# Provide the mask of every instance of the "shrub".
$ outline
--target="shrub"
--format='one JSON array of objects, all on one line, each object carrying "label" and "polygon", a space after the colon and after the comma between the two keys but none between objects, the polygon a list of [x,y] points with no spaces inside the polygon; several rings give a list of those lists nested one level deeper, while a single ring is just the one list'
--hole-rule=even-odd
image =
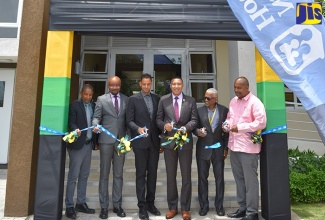
[{"label": "shrub", "polygon": [[290,190],[291,202],[295,203],[302,202],[308,203],[321,202],[325,202],[325,156],[321,157],[317,155],[314,151],[299,151],[298,147],[295,149],[289,149],[288,153],[289,153]]}]

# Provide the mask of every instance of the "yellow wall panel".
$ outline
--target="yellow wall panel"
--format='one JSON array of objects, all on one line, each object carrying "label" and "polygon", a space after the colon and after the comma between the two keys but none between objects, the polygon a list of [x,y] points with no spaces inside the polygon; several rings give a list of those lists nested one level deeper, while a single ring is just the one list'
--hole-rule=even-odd
[{"label": "yellow wall panel", "polygon": [[44,77],[66,77],[71,78],[72,57],[73,47],[73,41],[74,31],[48,31],[47,45],[46,52],[45,66],[45,70]]},{"label": "yellow wall panel", "polygon": [[255,49],[256,69],[256,81],[257,83],[262,82],[283,82],[268,64],[261,55],[257,49]]}]

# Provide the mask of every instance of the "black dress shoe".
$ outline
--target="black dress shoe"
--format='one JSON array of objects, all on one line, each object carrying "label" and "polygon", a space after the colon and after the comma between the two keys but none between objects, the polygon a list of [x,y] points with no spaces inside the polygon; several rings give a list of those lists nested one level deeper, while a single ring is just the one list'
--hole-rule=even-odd
[{"label": "black dress shoe", "polygon": [[225,214],[225,212],[223,208],[219,209],[217,207],[216,212],[218,216],[224,216]]},{"label": "black dress shoe", "polygon": [[207,215],[207,214],[209,210],[208,208],[206,209],[200,209],[199,214],[201,216],[203,216]]},{"label": "black dress shoe", "polygon": [[74,208],[72,207],[68,208],[66,208],[66,212],[65,213],[66,217],[72,219],[76,219],[76,213]]},{"label": "black dress shoe", "polygon": [[139,209],[139,218],[145,220],[149,220],[149,218],[148,213],[146,209],[142,207],[142,208]]},{"label": "black dress shoe", "polygon": [[93,209],[89,208],[87,204],[85,203],[81,203],[83,204],[76,204],[75,209],[76,211],[85,213],[89,214],[93,214],[95,213],[95,209]]},{"label": "black dress shoe", "polygon": [[236,212],[232,213],[228,213],[227,216],[231,218],[237,218],[244,217],[246,214],[246,210],[242,210],[238,209]]},{"label": "black dress shoe", "polygon": [[108,217],[108,209],[106,208],[102,208],[99,216],[100,219],[107,219]]},{"label": "black dress shoe", "polygon": [[126,215],[123,209],[122,208],[122,207],[115,208],[114,206],[113,211],[113,212],[117,214],[117,216],[121,217],[125,217]]},{"label": "black dress shoe", "polygon": [[258,213],[253,213],[255,214],[249,214],[242,218],[240,219],[243,220],[258,220],[259,218],[258,217]]},{"label": "black dress shoe", "polygon": [[159,210],[155,207],[156,206],[152,204],[147,206],[147,211],[148,211],[152,214],[156,216],[160,216],[161,214]]}]

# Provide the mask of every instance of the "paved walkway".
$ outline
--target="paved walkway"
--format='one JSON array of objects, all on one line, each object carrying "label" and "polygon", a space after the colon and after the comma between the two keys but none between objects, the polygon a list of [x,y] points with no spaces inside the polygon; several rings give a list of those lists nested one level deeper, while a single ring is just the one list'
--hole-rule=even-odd
[{"label": "paved walkway", "polygon": [[[33,216],[23,217],[4,217],[4,213],[5,195],[6,187],[7,169],[0,169],[0,219],[5,220],[33,220]],[[232,219],[225,216],[222,217],[217,216],[214,210],[210,210],[207,216],[203,217],[199,216],[197,210],[191,211],[193,220],[197,219],[212,220],[225,220],[225,219],[229,220]],[[96,220],[101,218],[98,217],[100,210],[96,210],[96,214],[90,215],[79,213],[77,215],[77,220]],[[126,207],[124,207],[126,212],[127,217],[123,218],[123,220],[134,220],[138,219],[138,215],[137,210],[126,210]],[[165,220],[164,213],[168,210],[160,210],[163,215],[158,217],[150,215],[150,220]],[[115,215],[112,211],[109,211],[109,220],[116,220],[121,219]],[[291,220],[300,220],[299,216],[292,212],[291,215]],[[227,214],[236,210],[231,208],[227,208],[225,210]],[[181,215],[179,213],[173,220],[182,220]],[[69,220],[63,214],[62,220]],[[260,220],[264,220],[263,219],[260,215]]]}]

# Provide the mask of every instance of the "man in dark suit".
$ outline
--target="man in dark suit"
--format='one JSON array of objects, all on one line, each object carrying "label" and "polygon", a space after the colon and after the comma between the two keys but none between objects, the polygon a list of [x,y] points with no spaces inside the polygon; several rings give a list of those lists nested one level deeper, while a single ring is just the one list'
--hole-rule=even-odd
[{"label": "man in dark suit", "polygon": [[[199,108],[198,109],[199,122],[197,128],[194,132],[194,134],[199,137],[196,145],[196,157],[198,172],[198,196],[200,207],[199,216],[205,216],[209,210],[208,191],[208,180],[210,165],[212,164],[215,181],[215,190],[216,192],[214,205],[218,216],[224,216],[225,212],[223,207],[224,191],[224,159],[227,157],[228,151],[227,147],[229,134],[224,132],[222,129],[222,124],[227,117],[228,110],[225,106],[218,104],[218,94],[217,89],[211,88],[206,91],[204,99],[205,105]],[[219,142],[222,145],[218,148],[212,149],[207,149],[204,147],[213,145]]]},{"label": "man in dark suit", "polygon": [[171,81],[170,87],[173,93],[162,96],[158,106],[157,118],[156,121],[159,129],[164,132],[166,136],[174,136],[175,132],[172,127],[184,130],[188,134],[189,142],[183,145],[181,150],[180,146],[175,150],[173,149],[176,143],[173,142],[164,148],[164,154],[167,176],[167,198],[169,210],[165,216],[168,220],[172,218],[178,213],[178,194],[176,177],[177,173],[177,166],[179,161],[181,170],[182,180],[181,196],[180,201],[183,220],[190,220],[191,218],[190,212],[192,187],[191,178],[191,170],[193,146],[192,131],[197,128],[198,118],[196,102],[194,98],[183,94],[182,91],[184,85],[181,78],[174,78]]},{"label": "man in dark suit", "polygon": [[[100,169],[99,192],[99,197],[101,209],[101,212],[99,216],[102,219],[107,219],[108,217],[109,196],[108,189],[108,180],[111,164],[113,164],[113,185],[112,189],[113,212],[117,214],[120,217],[125,217],[126,215],[122,207],[123,170],[125,158],[124,154],[117,155],[117,147],[119,143],[112,137],[104,133],[100,133],[98,141],[100,150]],[[120,93],[121,83],[120,77],[113,76],[108,79],[108,85],[109,93],[99,96],[96,105],[92,123],[94,126],[101,125],[119,139],[125,136],[127,128],[126,125],[126,110],[128,101],[128,97]],[[96,126],[93,131],[97,132],[99,131]]]},{"label": "man in dark suit", "polygon": [[[65,201],[66,205],[66,211],[65,215],[69,218],[76,219],[76,211],[92,214],[95,213],[95,209],[89,209],[85,201],[86,199],[86,194],[87,182],[90,171],[92,149],[95,145],[95,134],[92,134],[91,130],[80,132],[80,129],[86,128],[91,126],[91,120],[94,110],[94,104],[91,102],[93,93],[92,85],[86,84],[82,88],[80,95],[81,99],[76,100],[70,104],[68,124],[70,131],[76,131],[78,136],[77,140],[75,142],[67,144],[67,149],[69,156],[69,169],[66,190],[66,197]],[[77,180],[78,180],[77,189],[77,202],[74,209],[74,203],[73,198]]]},{"label": "man in dark suit", "polygon": [[148,129],[148,136],[134,140],[131,145],[135,155],[136,179],[136,192],[138,201],[139,213],[139,218],[148,220],[149,218],[147,211],[155,215],[160,215],[159,210],[154,206],[156,188],[157,174],[160,147],[159,130],[156,125],[156,118],[158,105],[160,97],[150,92],[152,84],[152,77],[148,74],[142,74],[140,84],[141,89],[140,93],[133,95],[129,99],[126,115],[127,124],[129,129],[130,129],[132,138],[137,136],[146,132],[145,130]]}]

